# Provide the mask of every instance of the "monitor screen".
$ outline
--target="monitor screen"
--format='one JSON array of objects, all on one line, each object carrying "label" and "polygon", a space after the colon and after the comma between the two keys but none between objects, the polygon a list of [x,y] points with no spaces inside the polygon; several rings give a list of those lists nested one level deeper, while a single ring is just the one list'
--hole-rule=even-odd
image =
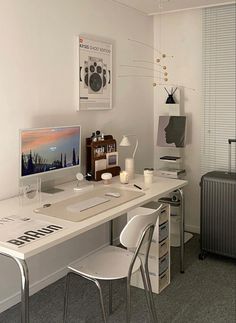
[{"label": "monitor screen", "polygon": [[186,133],[186,116],[160,116],[159,119],[158,132],[157,141],[157,145],[161,147],[185,147]]},{"label": "monitor screen", "polygon": [[47,172],[78,166],[80,165],[80,153],[81,131],[80,126],[69,126],[67,127],[57,127],[21,130],[20,133],[20,143],[21,165],[21,177]]}]

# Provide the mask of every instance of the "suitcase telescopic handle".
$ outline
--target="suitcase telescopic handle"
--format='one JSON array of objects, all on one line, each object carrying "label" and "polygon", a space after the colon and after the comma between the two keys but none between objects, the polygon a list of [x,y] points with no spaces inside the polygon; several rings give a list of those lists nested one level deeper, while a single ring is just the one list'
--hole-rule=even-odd
[{"label": "suitcase telescopic handle", "polygon": [[231,173],[231,143],[235,143],[236,141],[236,139],[228,139],[229,146],[228,161],[228,172]]}]

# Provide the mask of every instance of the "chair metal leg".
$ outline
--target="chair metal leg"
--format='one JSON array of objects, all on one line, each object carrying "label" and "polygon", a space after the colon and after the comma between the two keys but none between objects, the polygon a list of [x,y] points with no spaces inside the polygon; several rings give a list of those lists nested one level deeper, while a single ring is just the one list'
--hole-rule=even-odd
[{"label": "chair metal leg", "polygon": [[88,280],[94,282],[97,287],[99,291],[100,304],[103,318],[104,322],[105,323],[107,323],[105,309],[103,299],[101,287],[98,281],[99,280],[94,279],[90,277],[84,276],[86,275],[78,274],[78,273],[76,274]]},{"label": "chair metal leg", "polygon": [[185,225],[185,202],[183,189],[179,188],[181,189],[177,189],[180,195],[180,203],[181,215],[180,232],[180,272],[183,273],[184,273],[184,243]]},{"label": "chair metal leg", "polygon": [[150,302],[149,294],[149,290],[147,284],[145,273],[142,263],[140,269],[143,282],[145,293],[145,295],[147,303],[150,316],[152,322],[153,321],[155,320],[152,309]]},{"label": "chair metal leg", "polygon": [[64,298],[64,306],[63,319],[63,323],[67,323],[66,322],[68,307],[68,299],[69,289],[70,277],[72,273],[70,272],[69,272],[66,277],[66,286]]},{"label": "chair metal leg", "polygon": [[98,281],[94,279],[93,281],[91,278],[91,282],[92,280],[96,285],[99,291],[100,300],[100,304],[101,308],[104,321],[104,323],[106,323],[107,322],[106,317],[106,315],[104,305],[102,293],[101,287]]},{"label": "chair metal leg", "polygon": [[109,315],[111,315],[113,310],[112,308],[113,298],[113,290],[112,281],[109,281]]},{"label": "chair metal leg", "polygon": [[[113,295],[112,297],[113,292],[112,287],[112,281],[109,281],[109,315],[111,315],[113,310],[112,311]],[[113,233],[114,226],[114,221],[112,220],[110,220],[110,245],[113,245],[113,239],[114,237],[113,238],[114,232]]]},{"label": "chair metal leg", "polygon": [[127,293],[126,296],[126,323],[130,323],[131,317],[131,299],[130,282],[130,277],[127,277],[127,281],[126,292]]},{"label": "chair metal leg", "polygon": [[67,274],[66,281],[66,288],[64,300],[64,308],[63,323],[67,322],[66,321],[67,311],[68,305],[68,301],[69,283],[69,279],[71,274],[75,274],[95,283],[99,291],[100,304],[102,312],[104,323],[107,323],[106,317],[105,310],[102,293],[101,287],[99,283],[96,279],[91,278],[81,274],[70,272]]},{"label": "chair metal leg", "polygon": [[145,267],[145,273],[147,284],[149,291],[150,304],[152,309],[153,316],[154,322],[158,322],[157,317],[154,301],[153,296],[151,283],[149,275],[148,267],[146,265]]},{"label": "chair metal leg", "polygon": [[110,226],[110,245],[113,245],[113,241],[114,237],[113,238],[114,235],[114,231],[113,233],[114,229],[114,224],[113,226],[114,222],[113,220],[110,220],[109,224]]}]

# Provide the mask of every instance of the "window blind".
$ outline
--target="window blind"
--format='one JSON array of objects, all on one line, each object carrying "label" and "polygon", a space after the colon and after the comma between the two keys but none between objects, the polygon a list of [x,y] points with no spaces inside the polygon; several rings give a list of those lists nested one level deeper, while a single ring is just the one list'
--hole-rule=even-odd
[{"label": "window blind", "polygon": [[[203,9],[203,107],[202,120],[201,143],[201,173],[203,174],[209,171],[218,170],[228,171],[228,139],[236,139],[236,84],[235,80],[236,76],[236,60],[235,56],[236,42],[236,24],[235,20],[236,14],[236,4]],[[232,149],[231,159],[232,171],[236,171],[236,156],[235,143],[231,143]]]}]

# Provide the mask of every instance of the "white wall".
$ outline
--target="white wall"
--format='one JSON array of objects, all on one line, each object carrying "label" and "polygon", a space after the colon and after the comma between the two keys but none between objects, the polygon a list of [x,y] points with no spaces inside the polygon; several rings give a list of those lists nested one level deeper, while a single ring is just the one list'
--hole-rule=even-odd
[{"label": "white wall", "polygon": [[[184,160],[187,173],[186,179],[190,182],[185,191],[186,201],[186,228],[193,232],[199,232],[200,212],[200,189],[199,185],[200,179],[200,116],[202,105],[202,95],[201,91],[202,73],[202,30],[201,9],[191,10],[157,16],[154,19],[154,47],[159,49],[163,52],[175,56],[172,58],[167,58],[165,62],[168,68],[169,75],[167,84],[175,84],[181,87],[181,96],[180,101],[181,109],[181,113],[187,115],[188,119],[188,144],[184,150]],[[166,96],[163,86],[158,86],[154,92],[154,139],[156,142],[158,115],[163,113],[163,103],[165,102]],[[160,149],[155,146],[155,164],[157,167],[161,166],[159,160]]]},{"label": "white wall", "polygon": [[[153,40],[153,26],[151,17],[145,17],[132,10],[118,5],[111,1],[99,0],[49,0],[45,1],[37,0],[0,0],[0,38],[1,42],[0,61],[0,99],[1,113],[0,124],[1,134],[0,173],[1,182],[0,191],[0,199],[15,195],[18,190],[19,143],[18,132],[20,128],[39,127],[78,124],[82,124],[83,140],[98,128],[107,134],[113,134],[116,139],[120,141],[122,133],[133,133],[138,135],[140,143],[137,153],[137,170],[141,170],[146,166],[152,164],[153,158],[153,95],[152,82],[141,78],[118,78],[118,74],[126,72],[119,65],[132,62],[132,58],[139,58],[152,59],[152,50],[129,43],[128,38],[136,39],[151,44]],[[76,112],[77,99],[76,78],[76,58],[75,37],[80,33],[86,33],[111,39],[114,43],[114,108],[109,111],[102,111]],[[63,269],[68,262],[81,255],[106,242],[108,237],[107,228],[103,226],[79,238],[32,259],[29,264],[31,281],[35,286],[34,291],[43,286],[36,283],[43,279],[45,284],[64,274]],[[11,298],[19,289],[19,276],[14,266],[10,265],[8,259],[1,260],[0,279],[0,311],[12,304],[18,298]],[[49,276],[58,270],[58,276]],[[77,244],[77,250],[73,247]]]}]

